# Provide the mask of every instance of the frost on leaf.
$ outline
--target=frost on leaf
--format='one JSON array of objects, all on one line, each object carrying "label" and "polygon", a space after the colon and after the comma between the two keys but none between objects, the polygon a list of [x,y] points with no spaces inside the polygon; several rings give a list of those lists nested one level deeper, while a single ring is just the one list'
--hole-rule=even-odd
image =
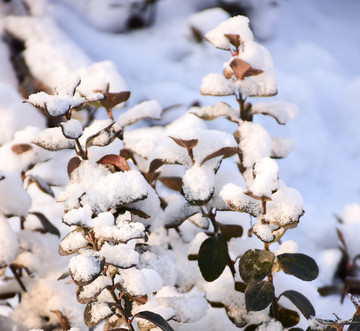
[{"label": "frost on leaf", "polygon": [[223,96],[234,95],[235,86],[232,81],[225,78],[222,74],[214,73],[210,73],[202,79],[201,85],[200,88],[200,92],[202,95],[219,96]]},{"label": "frost on leaf", "polygon": [[[96,146],[103,147],[108,145],[113,142],[117,138],[122,138],[122,129],[117,130],[114,128],[114,124],[112,121],[110,124],[106,121],[100,121],[98,123],[94,123],[94,125],[85,129],[81,140],[87,147]],[[96,129],[101,123],[105,122],[107,125],[99,130],[94,132],[94,128]]]},{"label": "frost on leaf", "polygon": [[88,245],[89,241],[85,238],[83,229],[77,228],[65,236],[61,241],[59,247],[59,254],[62,255],[69,255],[75,253],[80,249],[83,248]]},{"label": "frost on leaf", "polygon": [[62,132],[65,137],[69,139],[77,139],[82,135],[83,131],[81,122],[75,119],[71,119],[63,123],[61,123],[61,126]]},{"label": "frost on leaf", "polygon": [[260,160],[256,162],[253,168],[253,173],[254,179],[250,186],[249,184],[249,189],[252,194],[257,197],[266,197],[271,198],[272,192],[276,190],[278,187],[279,168],[276,161],[268,157],[265,157]]},{"label": "frost on leaf", "polygon": [[139,261],[139,254],[130,247],[125,244],[112,245],[106,242],[101,248],[99,252],[100,256],[105,258],[106,262],[120,268],[129,268],[136,265]]},{"label": "frost on leaf", "polygon": [[73,139],[68,139],[64,136],[60,127],[53,128],[46,128],[31,142],[47,150],[52,151],[56,151],[64,149],[71,149],[75,148],[75,143]]},{"label": "frost on leaf", "polygon": [[106,259],[92,256],[81,255],[71,257],[69,264],[69,271],[72,278],[77,285],[81,286],[89,284],[95,280],[99,276],[102,271],[104,267],[105,260]]},{"label": "frost on leaf", "polygon": [[148,118],[156,119],[160,119],[162,109],[159,103],[153,99],[149,101],[145,101],[135,106],[119,116],[114,125],[115,130],[120,130],[127,126],[135,123],[141,119]]},{"label": "frost on leaf", "polygon": [[200,108],[195,112],[192,113],[203,120],[211,120],[215,119],[219,117],[224,117],[229,120],[236,123],[239,123],[239,112],[236,111],[227,104],[223,102],[221,102],[215,103],[217,104],[202,107]]},{"label": "frost on leaf", "polygon": [[259,215],[261,211],[261,207],[260,202],[251,198],[245,194],[244,190],[240,187],[232,183],[229,183],[224,186],[220,193],[220,195],[222,198],[231,209],[237,211],[247,213],[255,217]]},{"label": "frost on leaf", "polygon": [[214,171],[210,167],[194,165],[186,171],[183,177],[183,188],[184,196],[186,200],[193,204],[204,204],[210,199],[214,192],[215,178],[214,180],[215,175]]},{"label": "frost on leaf", "polygon": [[298,112],[297,106],[294,104],[281,101],[275,101],[271,103],[266,103],[262,102],[256,103],[252,108],[252,114],[259,114],[268,115],[272,117],[280,124],[285,124],[289,122],[295,118]]},{"label": "frost on leaf", "polygon": [[147,183],[143,176],[138,172],[134,170],[132,170],[125,172],[117,172],[98,179],[96,183],[86,191],[86,192],[81,198],[81,204],[84,206],[88,206],[94,213],[104,212],[114,208],[120,207],[121,205],[131,203],[146,198],[147,194]]}]

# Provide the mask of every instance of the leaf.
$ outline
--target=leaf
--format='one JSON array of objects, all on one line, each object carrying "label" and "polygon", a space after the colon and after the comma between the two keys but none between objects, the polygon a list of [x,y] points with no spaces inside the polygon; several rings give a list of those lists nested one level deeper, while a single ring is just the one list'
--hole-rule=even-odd
[{"label": "leaf", "polygon": [[11,150],[16,154],[21,154],[26,152],[30,150],[32,150],[32,146],[29,144],[14,144],[16,145],[12,145]]},{"label": "leaf", "polygon": [[198,264],[203,277],[206,281],[210,282],[215,280],[221,275],[227,264],[229,259],[227,243],[222,236],[216,235],[206,239],[201,245],[199,251],[198,260]]},{"label": "leaf", "polygon": [[307,281],[311,281],[317,278],[319,271],[318,267],[315,261],[310,257],[304,254],[296,253],[285,253],[277,256],[280,265],[284,272],[292,275],[302,280]]},{"label": "leaf", "polygon": [[86,247],[89,243],[87,239],[85,237],[84,230],[80,227],[78,227],[72,231],[65,236],[60,242],[58,251],[60,256],[65,256],[70,255],[75,253],[80,249]]},{"label": "leaf", "polygon": [[117,168],[122,171],[129,171],[130,169],[129,165],[127,163],[126,159],[119,155],[113,154],[109,154],[104,156],[96,162],[99,164],[104,164],[102,165],[109,164],[114,166]]},{"label": "leaf", "polygon": [[275,259],[275,255],[270,251],[261,250],[257,249],[250,249],[243,254],[240,259],[239,264],[239,272],[241,277],[245,283],[250,283],[257,282],[261,280],[268,275],[272,268]]},{"label": "leaf", "polygon": [[276,315],[274,311],[275,308],[273,304],[270,307],[270,317],[274,317],[277,315],[277,319],[281,322],[284,328],[289,328],[298,324],[300,320],[300,318],[299,314],[295,311],[288,309],[285,308],[278,304],[277,305],[277,313]]},{"label": "leaf", "polygon": [[128,91],[123,91],[115,93],[111,92],[100,92],[103,94],[105,98],[101,100],[100,99],[100,104],[106,109],[107,113],[111,113],[111,109],[117,105],[118,104],[127,101],[129,98],[131,93]]},{"label": "leaf", "polygon": [[341,284],[337,285],[324,286],[319,288],[318,287],[318,291],[321,296],[326,296],[334,294],[342,293],[344,289],[344,286]]},{"label": "leaf", "polygon": [[50,185],[47,183],[41,178],[37,176],[32,175],[28,175],[27,178],[27,186],[32,185],[30,184],[35,183],[38,188],[44,193],[49,195],[53,197],[55,197]]},{"label": "leaf", "polygon": [[57,310],[51,310],[49,311],[55,314],[57,314],[56,315],[58,319],[60,324],[60,328],[63,330],[69,330],[71,327],[70,323],[68,319],[61,311]]},{"label": "leaf", "polygon": [[224,34],[224,35],[228,40],[229,38],[230,43],[237,49],[239,48],[241,44],[240,40],[240,36],[237,34]]},{"label": "leaf", "polygon": [[180,146],[185,148],[189,150],[189,149],[193,149],[197,144],[198,143],[198,139],[194,139],[186,140],[179,138],[177,138],[169,136],[172,140]]},{"label": "leaf", "polygon": [[49,221],[45,215],[39,212],[29,212],[29,214],[31,214],[37,217],[40,221],[45,231],[49,233],[53,234],[59,237],[60,239],[60,233],[58,229]]},{"label": "leaf", "polygon": [[312,317],[316,315],[315,309],[314,308],[309,300],[302,294],[296,291],[292,290],[287,290],[282,293],[279,297],[284,296],[288,298],[300,311],[304,316],[306,319],[310,319]]},{"label": "leaf", "polygon": [[58,281],[61,280],[65,279],[70,276],[70,275],[69,271],[67,271],[65,272],[58,277],[57,279]]},{"label": "leaf", "polygon": [[159,159],[155,159],[151,161],[149,168],[149,173],[153,173],[159,168],[163,165],[167,163],[165,162],[167,161]]},{"label": "leaf", "polygon": [[[87,285],[91,283],[100,275],[104,268],[105,264],[105,259],[101,257],[87,256],[83,255],[79,255],[74,257],[70,260],[70,266],[69,270],[71,278],[72,278],[76,285],[81,286]],[[72,266],[71,264],[72,259],[78,259],[77,260],[77,264],[84,265],[88,267],[82,270],[79,270],[77,266]]]},{"label": "leaf", "polygon": [[237,291],[243,293],[245,292],[247,285],[244,283],[240,281],[235,281],[234,283],[234,287],[235,291]]},{"label": "leaf", "polygon": [[142,311],[138,313],[134,315],[134,316],[138,318],[142,318],[147,320],[154,324],[162,330],[165,331],[174,331],[174,330],[169,324],[161,315],[148,311]]},{"label": "leaf", "polygon": [[274,287],[272,283],[268,281],[259,281],[261,282],[252,283],[247,286],[245,293],[245,297],[246,309],[249,311],[260,311],[266,308],[270,304],[274,297],[274,291],[275,293]]},{"label": "leaf", "polygon": [[241,150],[237,147],[224,147],[212,153],[207,156],[202,160],[201,165],[205,163],[207,161],[216,157],[221,156],[228,157],[238,153],[241,153]]},{"label": "leaf", "polygon": [[70,159],[67,166],[67,171],[69,179],[71,179],[71,175],[74,170],[78,167],[79,167],[81,163],[81,159],[79,157],[75,156]]},{"label": "leaf", "polygon": [[19,294],[16,292],[8,291],[10,292],[0,293],[0,300],[4,300],[12,298],[16,296],[16,294]]},{"label": "leaf", "polygon": [[222,235],[225,240],[228,241],[232,238],[238,238],[242,236],[243,234],[243,227],[239,225],[231,224],[225,224],[217,223],[220,229]]},{"label": "leaf", "polygon": [[114,314],[110,307],[113,306],[109,303],[103,302],[92,301],[86,305],[84,312],[84,319],[86,326],[90,328],[91,327],[95,326],[98,324],[102,321],[111,316]]},{"label": "leaf", "polygon": [[236,77],[241,80],[249,76],[259,75],[259,74],[263,73],[263,71],[258,69],[252,68],[251,65],[244,61],[238,58],[234,58],[230,64],[230,66],[232,69]]},{"label": "leaf", "polygon": [[173,190],[180,192],[182,188],[182,178],[180,177],[173,176],[171,177],[162,177],[158,179],[167,187]]}]

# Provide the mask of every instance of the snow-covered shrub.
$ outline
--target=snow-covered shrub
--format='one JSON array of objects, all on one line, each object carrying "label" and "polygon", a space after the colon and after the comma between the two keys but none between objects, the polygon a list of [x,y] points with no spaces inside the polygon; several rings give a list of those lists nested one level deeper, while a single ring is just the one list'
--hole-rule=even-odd
[{"label": "snow-covered shrub", "polygon": [[[265,48],[255,42],[246,17],[238,16],[228,19],[204,37],[218,48],[230,51],[231,57],[224,65],[223,72],[208,75],[202,81],[201,94],[215,96],[234,96],[238,104],[236,109],[224,102],[201,107],[192,107],[186,114],[163,127],[129,127],[144,119],[160,119],[162,109],[155,100],[145,101],[114,117],[113,108],[124,103],[131,96],[128,91],[114,92],[106,82],[101,88],[87,85],[92,71],[83,72],[80,79],[69,75],[67,84],[46,92],[31,94],[26,100],[59,125],[39,131],[26,129],[25,141],[15,140],[7,148],[26,163],[10,162],[19,165],[17,169],[0,168],[0,187],[17,196],[19,203],[15,203],[10,194],[1,201],[0,229],[3,236],[0,246],[1,268],[9,267],[14,276],[11,280],[6,274],[2,293],[5,298],[21,291],[4,292],[9,284],[20,286],[25,293],[11,317],[28,328],[94,328],[108,330],[147,330],[157,327],[163,330],[174,330],[187,322],[189,328],[200,330],[204,319],[223,314],[220,323],[249,330],[279,330],[297,325],[300,320],[299,310],[308,320],[316,314],[311,302],[299,291],[278,289],[278,276],[291,275],[307,282],[317,278],[318,268],[313,258],[297,252],[297,244],[291,241],[279,242],[287,230],[296,228],[303,213],[303,201],[298,191],[286,185],[279,177],[279,167],[275,159],[285,157],[291,148],[289,141],[273,137],[259,124],[252,121],[259,114],[267,115],[283,126],[294,117],[296,110],[293,105],[280,101],[249,103],[249,97],[273,96],[277,93],[275,75],[270,54]],[[40,212],[31,210],[31,201],[22,185],[36,186],[49,196],[53,195],[53,183],[29,171],[34,163],[56,162],[65,158],[68,181],[66,187],[56,190],[56,198],[65,211],[62,221],[64,229],[58,249],[61,259],[54,259],[53,247],[59,244],[49,233],[44,238],[25,229],[16,235],[6,218],[17,214],[22,226],[28,214],[38,218],[42,225],[40,231],[60,235],[57,229]],[[84,121],[79,114],[84,109],[93,113],[103,106],[109,119],[97,120],[90,116]],[[220,118],[228,119],[227,132],[208,127],[207,121],[216,121]],[[38,158],[29,162],[26,156],[36,150]],[[34,278],[23,276],[28,269]],[[247,230],[248,218],[252,222]],[[287,306],[294,304],[298,310]]]}]

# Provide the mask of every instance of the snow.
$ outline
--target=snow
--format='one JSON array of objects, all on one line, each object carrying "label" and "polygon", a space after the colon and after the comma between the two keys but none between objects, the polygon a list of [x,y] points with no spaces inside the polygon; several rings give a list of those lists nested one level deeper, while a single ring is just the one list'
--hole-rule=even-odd
[{"label": "snow", "polygon": [[18,252],[18,243],[17,238],[14,232],[11,228],[6,218],[2,215],[0,215],[0,232],[1,236],[0,245],[0,267],[4,267],[12,263],[16,256]]},{"label": "snow", "polygon": [[69,139],[78,139],[82,134],[83,133],[82,126],[81,122],[75,119],[71,119],[61,124],[62,131],[65,137]]},{"label": "snow", "polygon": [[121,268],[128,268],[135,265],[139,262],[139,254],[130,247],[125,244],[118,244],[113,246],[107,243],[105,243],[101,248],[99,252],[100,256],[104,257],[108,263]]},{"label": "snow", "polygon": [[119,282],[131,295],[138,296],[146,295],[149,297],[151,297],[153,293],[159,291],[163,285],[162,280],[159,274],[155,270],[146,268],[139,270],[135,268],[119,270],[119,276],[115,276],[115,281]]},{"label": "snow", "polygon": [[238,129],[239,134],[242,138],[239,146],[243,153],[243,158],[242,163],[244,167],[252,167],[254,163],[261,159],[261,158],[269,156],[271,151],[272,141],[270,136],[268,132],[260,125],[256,123],[248,122],[242,122]]},{"label": "snow", "polygon": [[277,162],[269,157],[266,157],[256,162],[253,168],[253,173],[254,179],[249,188],[252,194],[258,197],[271,197],[273,191],[275,191],[278,187],[279,168]]},{"label": "snow", "polygon": [[176,291],[175,287],[164,287],[157,293],[156,297],[162,305],[172,308],[175,311],[174,320],[184,323],[195,322],[203,317],[206,313],[208,306],[207,302],[203,294],[198,292],[192,291],[184,295]]},{"label": "snow", "polygon": [[73,256],[70,260],[69,265],[69,269],[72,277],[75,282],[84,283],[84,284],[89,283],[98,275],[100,274],[101,270],[101,260],[93,256],[82,255]]},{"label": "snow", "polygon": [[206,33],[205,38],[214,45],[218,48],[226,50],[230,50],[231,48],[230,40],[224,34],[237,34],[240,36],[241,44],[245,45],[253,43],[253,35],[249,27],[249,19],[244,16],[235,16],[237,17],[232,17],[221,23],[214,29]]},{"label": "snow", "polygon": [[214,183],[215,185],[214,177],[214,173],[212,169],[207,166],[203,166],[195,165],[186,171],[183,177],[183,187],[184,195],[187,200],[191,202],[200,201],[206,201],[210,198],[214,191]]},{"label": "snow", "polygon": [[69,139],[65,137],[64,136],[62,131],[60,127],[56,127],[52,128],[46,128],[31,142],[46,149],[50,151],[56,151],[62,149],[71,149],[75,147],[75,143],[74,140]]},{"label": "snow", "polygon": [[123,114],[119,116],[114,126],[115,130],[119,131],[121,129],[136,122],[141,119],[145,118],[160,119],[162,109],[159,103],[153,99],[149,101],[145,101],[133,107],[127,111]]},{"label": "snow", "polygon": [[235,94],[234,89],[234,85],[233,85],[232,81],[228,80],[221,74],[215,73],[211,73],[206,76],[202,79],[200,88],[200,92],[202,95],[223,96],[231,95]]},{"label": "snow", "polygon": [[252,106],[252,112],[255,114],[268,114],[276,118],[277,121],[282,124],[286,124],[295,118],[298,112],[298,109],[296,105],[291,103],[287,103],[283,101],[276,101],[269,103],[259,102]]}]

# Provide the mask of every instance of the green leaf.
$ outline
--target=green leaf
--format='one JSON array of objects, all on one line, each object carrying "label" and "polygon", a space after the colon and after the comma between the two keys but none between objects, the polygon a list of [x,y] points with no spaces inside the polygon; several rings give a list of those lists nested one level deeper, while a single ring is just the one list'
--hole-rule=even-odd
[{"label": "green leaf", "polygon": [[239,263],[239,272],[241,277],[245,283],[257,282],[263,279],[270,273],[275,259],[275,255],[272,252],[263,250],[256,249],[252,249],[245,252],[241,257]]},{"label": "green leaf", "polygon": [[226,266],[229,259],[228,250],[227,244],[223,237],[217,235],[206,239],[201,245],[199,251],[198,260],[198,264],[203,277],[206,281],[210,282],[216,280],[222,273]]},{"label": "green leaf", "polygon": [[234,288],[235,290],[240,292],[243,293],[245,292],[246,288],[246,284],[242,282],[238,281],[235,281],[234,284]]},{"label": "green leaf", "polygon": [[245,293],[245,297],[246,309],[249,311],[260,311],[266,308],[270,304],[274,297],[274,291],[275,293],[274,287],[272,283],[268,281],[261,281],[249,284],[246,289]]},{"label": "green leaf", "polygon": [[277,256],[280,265],[284,272],[292,275],[302,280],[307,281],[311,281],[317,278],[319,271],[318,267],[315,261],[310,257],[304,254],[296,253],[285,253]]},{"label": "green leaf", "polygon": [[238,238],[242,236],[243,234],[243,227],[239,225],[231,224],[224,224],[218,223],[218,225],[222,234],[223,238],[227,241],[228,241],[232,238]]},{"label": "green leaf", "polygon": [[147,320],[154,324],[162,330],[165,331],[174,331],[174,330],[164,318],[158,314],[148,311],[143,311],[133,315],[138,318],[142,318]]},{"label": "green leaf", "polygon": [[104,302],[92,301],[86,305],[84,312],[84,320],[87,327],[91,327],[95,326],[100,323],[100,322],[113,315],[114,314],[112,310],[111,309],[111,305],[112,304]]},{"label": "green leaf", "polygon": [[284,292],[278,297],[284,296],[288,298],[300,311],[304,316],[304,317],[308,319],[316,315],[315,309],[314,308],[309,300],[302,294],[296,291],[292,290],[288,290]]},{"label": "green leaf", "polygon": [[45,231],[45,232],[53,234],[59,237],[60,237],[60,233],[58,229],[45,217],[45,215],[39,212],[29,212],[29,214],[31,214],[37,217],[40,221]]},{"label": "green leaf", "polygon": [[300,318],[299,314],[295,311],[288,309],[285,308],[278,304],[277,305],[277,314],[274,313],[275,308],[273,304],[272,304],[270,308],[270,316],[273,317],[278,316],[278,319],[282,324],[284,328],[289,328],[298,324],[300,319]]}]

